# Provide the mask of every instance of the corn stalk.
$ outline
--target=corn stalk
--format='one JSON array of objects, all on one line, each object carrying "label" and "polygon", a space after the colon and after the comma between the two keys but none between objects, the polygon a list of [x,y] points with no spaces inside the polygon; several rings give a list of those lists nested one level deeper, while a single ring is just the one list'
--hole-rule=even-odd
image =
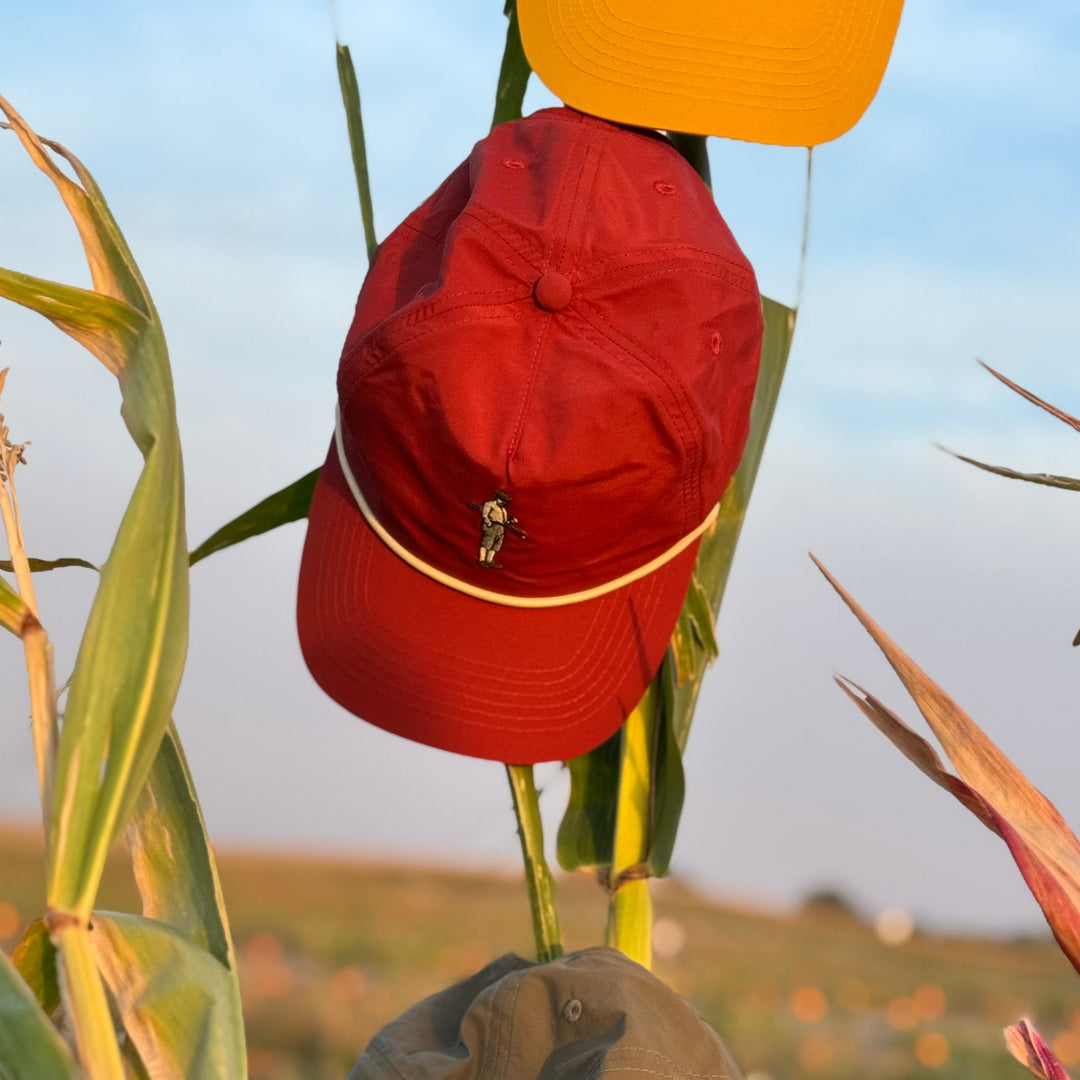
[{"label": "corn stalk", "polygon": [[[117,379],[122,397],[121,415],[145,462],[101,576],[71,678],[64,724],[57,734],[51,651],[38,618],[12,480],[22,450],[3,433],[0,503],[19,591],[0,587],[0,622],[23,637],[30,677],[35,747],[46,828],[46,915],[31,927],[0,977],[0,1048],[17,1047],[0,1059],[3,1076],[75,1076],[75,1061],[87,1080],[123,1080],[129,1067],[162,1080],[231,1080],[245,1073],[244,1040],[232,948],[210,850],[171,719],[187,648],[188,587],[182,463],[168,356],[160,321],[138,267],[94,179],[77,158],[58,143],[39,137],[2,97],[0,107],[34,164],[54,183],[79,232],[93,284],[86,290],[0,268],[0,295],[38,312],[90,350]],[[107,854],[127,825],[145,915],[106,915],[92,911]],[[41,1026],[57,995],[63,1002],[76,1054],[60,1052]],[[53,1072],[32,1072],[42,1053],[62,1062]],[[113,1011],[126,1035],[121,1051]],[[183,880],[169,878],[178,862],[184,869]]]}]

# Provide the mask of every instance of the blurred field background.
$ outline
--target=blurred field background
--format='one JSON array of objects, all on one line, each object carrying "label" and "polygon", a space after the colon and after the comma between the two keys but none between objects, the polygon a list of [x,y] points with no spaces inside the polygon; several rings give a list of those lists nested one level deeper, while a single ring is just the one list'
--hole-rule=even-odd
[{"label": "blurred field background", "polygon": [[[1049,936],[1002,940],[936,935],[919,929],[901,945],[890,945],[839,897],[821,893],[790,914],[756,911],[706,899],[674,879],[656,883],[656,973],[692,1001],[729,1044],[750,1080],[814,1078],[1006,1080],[1027,1075],[1005,1052],[1000,1028],[1026,1014],[1034,1019],[1065,1065],[1080,1064],[1080,983]],[[398,863],[222,852],[219,863],[239,956],[252,1080],[341,1080],[374,1032],[409,1006],[510,950],[529,956],[532,938],[525,893],[517,877]],[[0,945],[11,951],[27,918],[43,909],[40,836],[33,828],[0,825]],[[557,883],[567,948],[592,946],[602,940],[606,899],[590,877],[562,876]],[[124,858],[115,858],[106,876],[98,907],[138,910],[138,898]]]}]

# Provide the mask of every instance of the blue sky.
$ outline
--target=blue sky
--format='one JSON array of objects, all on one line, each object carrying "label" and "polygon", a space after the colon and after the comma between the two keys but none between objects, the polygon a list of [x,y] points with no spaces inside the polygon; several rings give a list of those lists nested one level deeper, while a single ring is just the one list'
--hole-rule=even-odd
[{"label": "blue sky", "polygon": [[[795,349],[719,629],[722,655],[707,684],[688,751],[689,797],[675,868],[714,890],[784,904],[822,883],[843,887],[869,910],[899,902],[937,925],[1016,928],[1039,922],[1004,848],[904,762],[830,684],[834,669],[854,677],[915,720],[890,672],[813,570],[805,553],[812,548],[893,634],[973,714],[1074,822],[1080,823],[1080,733],[1074,724],[1080,657],[1068,644],[1080,623],[1079,497],[989,478],[942,456],[933,441],[1021,468],[1078,474],[1076,436],[998,386],[972,362],[980,356],[1065,408],[1080,412],[1080,14],[1068,3],[929,2],[909,5],[879,97],[853,132],[815,151],[810,254]],[[147,277],[170,338],[188,475],[189,534],[193,541],[321,460],[331,429],[334,369],[366,263],[333,59],[334,15],[325,4],[289,0],[158,5],[87,0],[12,6],[0,44],[0,90],[40,132],[69,145],[95,172]],[[302,667],[291,622],[301,526],[294,526],[199,566],[193,574],[192,654],[176,715],[218,843],[337,848],[499,863],[515,858],[515,840],[501,768],[411,746],[367,727],[323,698]],[[487,130],[505,26],[500,3],[340,0],[335,19],[358,67],[380,237],[431,191]],[[0,307],[0,359],[12,368],[2,408],[16,436],[33,440],[20,490],[30,547],[102,560],[139,465],[118,419],[116,385],[96,363],[39,319]],[[716,200],[771,297],[795,299],[806,152],[711,140]],[[83,284],[87,276],[59,201],[10,138],[0,140],[0,265]],[[22,700],[9,695],[0,732],[0,813],[33,814],[33,765]],[[42,602],[63,670],[70,665],[93,582],[74,571],[42,581]],[[564,780],[555,766],[541,772],[552,827],[565,799]],[[4,686],[20,685],[20,657],[0,649]],[[526,109],[552,103],[534,81]]]}]

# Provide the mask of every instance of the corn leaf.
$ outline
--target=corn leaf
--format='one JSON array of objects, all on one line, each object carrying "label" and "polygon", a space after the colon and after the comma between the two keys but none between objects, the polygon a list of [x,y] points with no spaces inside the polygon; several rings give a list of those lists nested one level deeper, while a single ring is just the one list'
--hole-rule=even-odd
[{"label": "corn leaf", "polygon": [[557,834],[557,856],[560,866],[566,870],[611,866],[615,825],[615,795],[617,791],[621,748],[621,732],[617,732],[589,754],[577,757],[567,763],[571,780],[569,801]]},{"label": "corn leaf", "polygon": [[144,916],[162,922],[208,952],[234,973],[236,966],[218,873],[193,783],[174,724],[168,725],[152,768],[126,830],[136,883],[142,899]]},{"label": "corn leaf", "polygon": [[[819,569],[877,644],[915,702],[957,772],[959,781],[975,798],[965,798],[960,787],[947,782],[943,785],[1004,839],[1066,957],[1080,972],[1080,843],[1052,803],[1028,781],[1024,775],[938,685],[933,681],[893,642],[815,558]],[[865,712],[923,771],[933,775],[934,762],[927,762],[925,752],[913,744],[875,700],[864,694]]]},{"label": "corn leaf", "polygon": [[17,636],[21,638],[30,620],[37,622],[21,597],[4,579],[0,577],[0,625]]},{"label": "corn leaf", "polygon": [[77,1080],[81,1075],[67,1046],[8,957],[0,951],[0,1079],[5,1080]]},{"label": "corn leaf", "polygon": [[315,469],[291,484],[269,496],[216,531],[190,553],[190,566],[214,553],[291,522],[306,518],[320,470]]},{"label": "corn leaf", "polygon": [[497,85],[492,127],[503,122],[520,118],[522,114],[522,105],[528,82],[532,70],[525,55],[521,39],[515,0],[507,0],[504,10],[508,23],[506,40]]},{"label": "corn leaf", "polygon": [[1080,420],[1068,414],[1035,395],[980,360],[980,365],[998,380],[1031,403],[1036,405],[1080,433]]},{"label": "corn leaf", "polygon": [[92,940],[96,959],[129,1037],[150,1080],[234,1080],[247,1075],[242,1020],[232,986],[233,976],[229,969],[204,949],[171,928],[151,919],[129,914],[94,912]]},{"label": "corn leaf", "polygon": [[348,47],[337,42],[336,57],[339,80],[346,116],[350,145],[357,185],[369,262],[373,259],[378,245],[374,229],[372,203],[359,91],[354,67]]},{"label": "corn leaf", "polygon": [[1069,1080],[1069,1076],[1059,1061],[1028,1019],[1024,1018],[1017,1023],[1004,1028],[1004,1034],[1007,1048],[1012,1055],[1040,1080]]},{"label": "corn leaf", "polygon": [[28,925],[20,941],[11,954],[11,961],[23,979],[32,991],[46,1014],[52,1014],[61,1002],[56,959],[56,950],[49,937],[48,931],[42,919],[35,919]]},{"label": "corn leaf", "polygon": [[[32,557],[27,560],[31,572],[45,572],[60,568],[79,567],[99,571],[99,567],[89,561],[76,557],[64,557],[53,560],[46,560]],[[0,569],[11,573],[13,568],[11,560],[0,560]]]},{"label": "corn leaf", "polygon": [[931,744],[907,725],[903,720],[860,686],[840,676],[834,676],[834,680],[871,722],[914,764],[928,777],[959,800],[990,830],[1001,836],[1001,831],[991,810],[979,794],[947,770]]},{"label": "corn leaf", "polygon": [[[738,541],[776,407],[794,332],[795,311],[763,296],[762,300],[764,328],[760,368],[752,407],[749,435],[738,467],[723,495],[717,519],[703,537],[694,571],[695,595],[681,613],[676,634],[693,634],[692,622],[700,627],[706,620],[700,610],[700,597],[706,598],[713,626],[719,612]],[[707,646],[696,650],[690,671],[679,670],[670,704],[676,740],[681,750],[685,748],[702,678],[714,655]]]},{"label": "corn leaf", "polygon": [[672,684],[674,673],[673,665],[667,664],[661,669],[659,680],[660,701],[656,726],[652,760],[649,845],[646,856],[646,862],[650,876],[661,877],[668,873],[685,797],[685,777],[682,758],[683,750],[679,745],[669,709],[669,703],[676,689]]},{"label": "corn leaf", "polygon": [[[93,293],[6,272],[0,275],[0,293],[46,315],[94,352],[118,378],[122,396],[121,415],[145,462],[106,564],[79,649],[58,749],[54,809],[50,833],[47,899],[51,909],[85,919],[89,915],[107,853],[128,816],[152,764],[175,700],[187,648],[188,589],[182,465],[168,352],[157,313],[133,257],[94,179],[76,158],[57,143],[39,138],[4,99],[0,107],[36,165],[54,182],[79,231],[94,285]],[[52,154],[66,160],[77,176],[77,183],[60,168]]]},{"label": "corn leaf", "polygon": [[1080,491],[1080,479],[1045,473],[1024,473],[1002,466],[991,465],[955,452],[943,447],[939,447],[944,451],[959,460],[985,471],[1008,478],[1015,479],[1052,487],[1075,491]]}]

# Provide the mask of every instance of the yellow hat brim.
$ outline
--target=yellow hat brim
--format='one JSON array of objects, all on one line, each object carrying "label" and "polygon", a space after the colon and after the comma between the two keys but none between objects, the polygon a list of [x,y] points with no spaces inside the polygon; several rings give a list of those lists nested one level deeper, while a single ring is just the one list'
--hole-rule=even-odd
[{"label": "yellow hat brim", "polygon": [[529,63],[548,88],[565,103],[584,112],[621,123],[691,133],[716,135],[769,144],[812,146],[839,137],[857,122],[875,95],[887,66],[904,0],[752,0],[740,4],[719,0],[517,0],[522,40]]}]

